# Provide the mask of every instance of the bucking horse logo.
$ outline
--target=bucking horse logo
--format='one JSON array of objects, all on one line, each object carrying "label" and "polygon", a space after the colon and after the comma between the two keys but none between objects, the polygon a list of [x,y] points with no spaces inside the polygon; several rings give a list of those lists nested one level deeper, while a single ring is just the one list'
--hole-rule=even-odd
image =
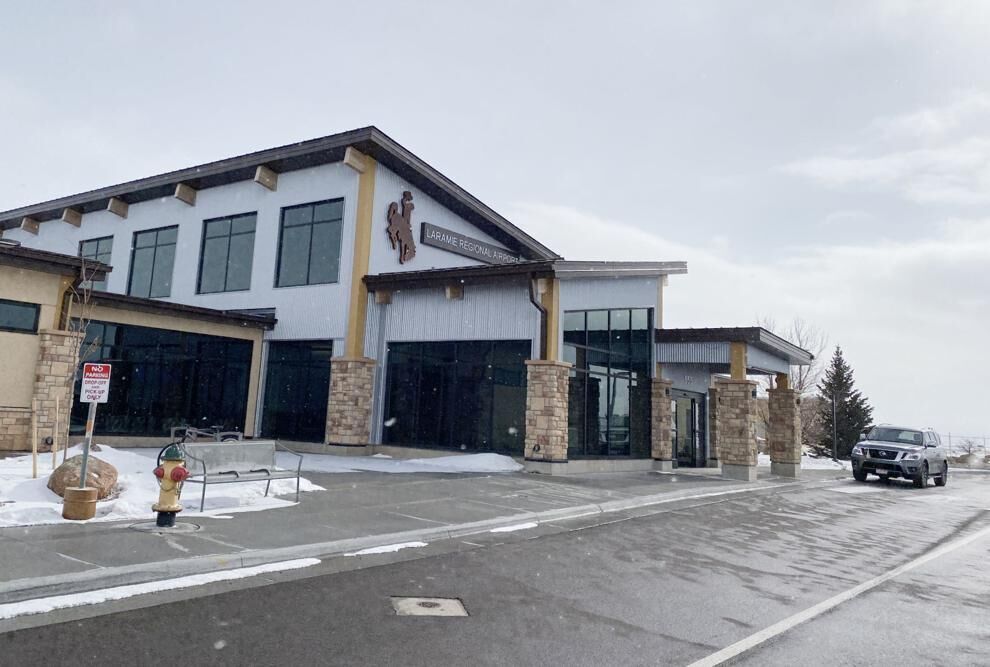
[{"label": "bucking horse logo", "polygon": [[400,263],[403,264],[415,258],[416,248],[413,236],[411,217],[414,206],[412,202],[413,197],[410,191],[403,191],[401,201],[401,213],[399,203],[393,202],[388,205],[387,218],[388,224],[387,231],[393,250],[398,249]]}]

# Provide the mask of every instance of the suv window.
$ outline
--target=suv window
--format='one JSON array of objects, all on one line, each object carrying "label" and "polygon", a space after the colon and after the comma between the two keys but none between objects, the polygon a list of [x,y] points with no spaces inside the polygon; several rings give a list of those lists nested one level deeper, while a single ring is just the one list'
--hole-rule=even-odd
[{"label": "suv window", "polygon": [[868,440],[877,440],[912,445],[921,445],[925,442],[924,435],[921,431],[884,427],[875,427],[868,435]]}]

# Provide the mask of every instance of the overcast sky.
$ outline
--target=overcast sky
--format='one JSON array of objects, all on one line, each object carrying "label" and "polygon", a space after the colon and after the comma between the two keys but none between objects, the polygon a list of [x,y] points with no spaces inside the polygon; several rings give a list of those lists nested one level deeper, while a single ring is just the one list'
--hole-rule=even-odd
[{"label": "overcast sky", "polygon": [[782,325],[797,316],[823,329],[844,351],[879,420],[931,426],[958,434],[990,435],[987,334],[990,322],[990,3],[982,2],[576,2],[125,2],[9,2],[0,6],[0,210],[372,123],[568,259],[688,260],[690,275],[671,278],[666,311],[667,326],[750,325],[769,315]]}]

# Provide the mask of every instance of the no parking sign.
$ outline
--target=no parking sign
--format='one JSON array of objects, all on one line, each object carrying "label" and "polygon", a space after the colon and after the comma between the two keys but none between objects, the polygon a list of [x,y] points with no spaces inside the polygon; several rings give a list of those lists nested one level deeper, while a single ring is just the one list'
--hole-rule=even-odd
[{"label": "no parking sign", "polygon": [[84,403],[104,403],[108,401],[111,373],[111,364],[87,363],[83,367],[83,373],[80,397],[80,401]]}]

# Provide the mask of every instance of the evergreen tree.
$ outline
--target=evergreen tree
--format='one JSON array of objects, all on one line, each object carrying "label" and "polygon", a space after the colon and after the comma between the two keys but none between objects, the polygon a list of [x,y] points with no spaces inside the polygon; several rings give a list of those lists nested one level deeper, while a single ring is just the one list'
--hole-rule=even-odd
[{"label": "evergreen tree", "polygon": [[860,438],[860,434],[872,425],[872,408],[861,392],[855,389],[852,370],[845,360],[840,347],[836,346],[831,362],[818,386],[820,397],[820,421],[822,425],[821,437],[818,443],[819,454],[831,455],[833,444],[833,398],[835,402],[835,431],[837,435],[837,456],[842,459],[848,459],[852,448]]}]

